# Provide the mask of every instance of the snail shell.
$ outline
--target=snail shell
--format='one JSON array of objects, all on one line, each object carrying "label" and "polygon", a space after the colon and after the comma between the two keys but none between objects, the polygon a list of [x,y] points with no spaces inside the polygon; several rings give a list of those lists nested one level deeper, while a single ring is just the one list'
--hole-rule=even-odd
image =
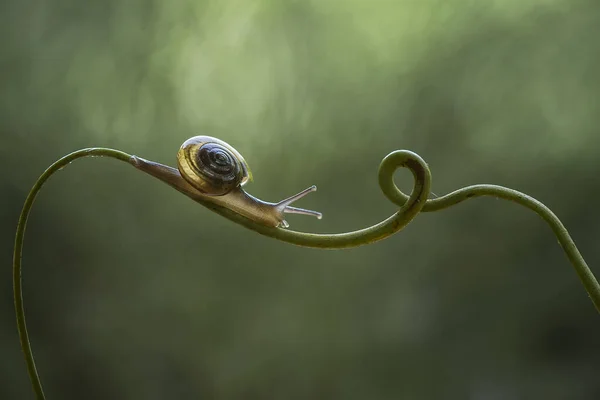
[{"label": "snail shell", "polygon": [[247,163],[239,152],[222,140],[207,136],[196,136],[184,142],[177,155],[178,167],[181,174],[191,185],[204,194],[214,196],[221,196],[230,192],[235,188],[243,185],[252,178]]}]

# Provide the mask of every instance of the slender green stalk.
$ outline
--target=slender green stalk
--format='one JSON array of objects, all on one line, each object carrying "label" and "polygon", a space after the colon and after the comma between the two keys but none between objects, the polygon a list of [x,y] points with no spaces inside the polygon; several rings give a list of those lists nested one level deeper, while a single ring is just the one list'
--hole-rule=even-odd
[{"label": "slender green stalk", "polygon": [[18,223],[13,256],[13,280],[14,300],[19,337],[26,362],[28,371],[37,399],[41,400],[45,399],[40,379],[38,375],[29,339],[26,323],[23,300],[21,271],[23,242],[28,216],[38,193],[47,180],[55,173],[76,159],[89,156],[102,156],[115,158],[124,161],[129,161],[131,157],[130,155],[117,150],[101,148],[90,148],[76,151],[58,160],[49,167],[40,177],[36,182],[26,198]]},{"label": "slender green stalk", "polygon": [[[295,245],[326,249],[337,249],[361,246],[387,238],[405,227],[422,211],[427,212],[442,210],[462,202],[472,197],[491,196],[508,200],[524,206],[535,212],[549,224],[577,273],[597,310],[600,312],[600,285],[587,265],[565,227],[553,212],[538,200],[515,190],[495,185],[473,185],[434,199],[428,199],[431,185],[431,173],[425,161],[415,153],[403,149],[391,153],[382,160],[379,169],[379,184],[385,196],[392,202],[400,207],[397,212],[382,222],[360,230],[338,234],[312,234],[265,226],[249,219],[227,208],[195,196],[191,198],[228,219],[260,234]],[[37,399],[45,399],[33,356],[26,325],[22,294],[21,266],[23,241],[27,219],[37,194],[50,176],[76,159],[89,156],[100,156],[114,158],[138,167],[139,159],[121,151],[104,148],[91,148],[76,151],[58,160],[43,173],[32,188],[25,202],[18,224],[14,248],[13,271],[14,298],[19,335],[28,370]],[[393,178],[395,171],[400,167],[406,167],[413,173],[414,185],[410,195],[406,195],[397,188]]]}]

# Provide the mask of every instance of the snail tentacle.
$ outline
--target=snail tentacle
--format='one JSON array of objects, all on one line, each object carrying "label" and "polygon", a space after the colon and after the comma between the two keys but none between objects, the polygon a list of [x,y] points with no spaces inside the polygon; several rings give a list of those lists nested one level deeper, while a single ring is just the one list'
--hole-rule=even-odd
[{"label": "snail tentacle", "polygon": [[318,219],[322,219],[322,213],[315,211],[289,206],[294,202],[304,197],[308,194],[316,191],[317,187],[314,185],[290,197],[279,202],[276,206],[285,213],[297,214],[313,216]]},{"label": "snail tentacle", "polygon": [[318,219],[322,219],[322,213],[316,211],[299,208],[290,206],[286,206],[283,210],[285,213],[296,214],[312,216],[316,217]]}]

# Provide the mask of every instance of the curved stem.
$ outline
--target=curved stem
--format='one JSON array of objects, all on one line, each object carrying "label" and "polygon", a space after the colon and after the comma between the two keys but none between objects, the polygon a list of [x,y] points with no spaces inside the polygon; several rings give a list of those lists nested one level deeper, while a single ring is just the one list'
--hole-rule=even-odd
[{"label": "curved stem", "polygon": [[[326,249],[339,249],[360,246],[387,238],[405,227],[421,212],[438,211],[460,203],[472,197],[491,196],[515,202],[532,210],[547,222],[557,237],[559,242],[576,271],[596,308],[600,313],[600,285],[584,260],[563,224],[551,210],[536,199],[515,190],[495,185],[473,185],[433,199],[428,199],[431,185],[431,174],[429,168],[423,159],[415,153],[403,149],[391,153],[382,160],[379,169],[379,184],[385,196],[400,208],[397,212],[385,220],[370,227],[351,232],[336,234],[311,234],[266,226],[251,220],[229,209],[198,197],[192,197],[198,202],[228,219],[260,234],[289,243],[301,246]],[[33,356],[26,325],[22,295],[21,266],[23,240],[28,215],[38,193],[50,176],[76,159],[89,156],[111,157],[129,163],[134,166],[139,166],[139,158],[120,151],[104,148],[91,148],[76,151],[58,160],[43,173],[32,188],[25,202],[18,224],[14,248],[13,269],[14,300],[19,334],[29,373],[34,390],[38,399],[45,399]],[[406,167],[413,173],[414,185],[411,194],[407,195],[398,189],[394,182],[394,173],[400,167]],[[174,168],[172,174],[178,174]]]},{"label": "curved stem", "polygon": [[82,149],[61,158],[51,165],[40,177],[36,182],[26,198],[18,223],[15,241],[13,260],[13,279],[14,301],[19,336],[27,367],[31,382],[36,396],[38,400],[44,400],[45,398],[41,383],[37,371],[29,339],[26,323],[23,301],[21,270],[23,241],[28,217],[33,204],[38,193],[47,180],[55,173],[76,159],[88,156],[99,156],[110,157],[129,162],[131,157],[130,155],[117,150],[101,148],[92,148],[88,149]]},{"label": "curved stem", "polygon": [[[585,261],[567,230],[558,217],[544,204],[534,198],[516,190],[496,185],[480,184],[466,187],[437,198],[428,200],[422,209],[423,212],[431,212],[445,209],[474,197],[490,196],[511,201],[530,209],[547,222],[577,273],[598,312],[600,312],[600,285]],[[410,198],[399,190],[386,195],[390,201],[398,205],[405,203]]]}]

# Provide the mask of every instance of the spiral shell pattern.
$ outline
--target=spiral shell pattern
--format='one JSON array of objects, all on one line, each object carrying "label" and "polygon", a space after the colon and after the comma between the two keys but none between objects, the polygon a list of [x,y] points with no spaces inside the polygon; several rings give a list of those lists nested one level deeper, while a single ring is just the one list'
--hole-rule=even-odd
[{"label": "spiral shell pattern", "polygon": [[182,146],[178,154],[178,166],[181,174],[189,183],[204,194],[218,196],[226,194],[235,188],[246,183],[249,178],[249,170],[247,164],[243,158],[233,147],[218,139],[206,136],[197,136],[186,141]]}]

